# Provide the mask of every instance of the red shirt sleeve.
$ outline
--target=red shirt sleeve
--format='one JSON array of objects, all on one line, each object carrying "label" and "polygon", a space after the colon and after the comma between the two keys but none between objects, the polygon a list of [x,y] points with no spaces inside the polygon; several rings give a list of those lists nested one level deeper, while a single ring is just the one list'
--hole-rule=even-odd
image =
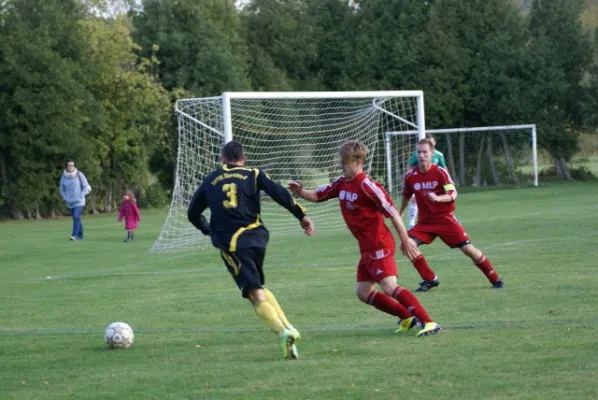
[{"label": "red shirt sleeve", "polygon": [[454,183],[451,178],[450,175],[447,170],[441,167],[437,167],[441,178],[440,181],[446,194],[448,194],[452,197],[453,201],[455,200],[457,196],[457,192]]},{"label": "red shirt sleeve", "polygon": [[343,181],[344,177],[341,176],[329,184],[321,186],[316,188],[316,193],[318,202],[321,202],[336,198],[339,196],[339,187],[341,182]]},{"label": "red shirt sleeve", "polygon": [[378,209],[384,216],[388,218],[393,216],[397,214],[397,211],[390,197],[383,187],[378,183],[373,181],[366,177],[361,184],[361,188],[367,196],[371,198],[375,203]]}]

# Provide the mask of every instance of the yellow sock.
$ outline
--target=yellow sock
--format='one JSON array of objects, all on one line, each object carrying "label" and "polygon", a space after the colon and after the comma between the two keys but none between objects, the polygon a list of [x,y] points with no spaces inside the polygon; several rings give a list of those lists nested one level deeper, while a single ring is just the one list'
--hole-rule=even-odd
[{"label": "yellow sock", "polygon": [[268,289],[264,288],[263,290],[269,304],[275,309],[278,314],[278,316],[281,321],[285,327],[290,327],[291,325],[287,319],[283,311],[272,292],[271,293]]},{"label": "yellow sock", "polygon": [[285,327],[280,319],[276,310],[272,305],[267,302],[259,302],[255,307],[255,311],[258,316],[264,321],[267,326],[280,335],[284,331]]}]

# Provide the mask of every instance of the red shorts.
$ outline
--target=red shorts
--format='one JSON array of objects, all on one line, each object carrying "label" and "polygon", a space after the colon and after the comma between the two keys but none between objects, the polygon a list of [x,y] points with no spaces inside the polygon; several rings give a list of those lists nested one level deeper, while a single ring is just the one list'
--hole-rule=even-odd
[{"label": "red shorts", "polygon": [[357,269],[357,282],[378,282],[384,278],[391,276],[398,276],[396,263],[394,257],[394,249],[388,248],[383,248],[383,249],[362,253]]},{"label": "red shorts", "polygon": [[461,247],[467,244],[470,244],[469,237],[462,226],[452,214],[437,219],[434,223],[418,222],[415,227],[408,231],[408,235],[417,239],[426,244],[430,244],[436,237],[440,237],[441,240],[451,248]]}]

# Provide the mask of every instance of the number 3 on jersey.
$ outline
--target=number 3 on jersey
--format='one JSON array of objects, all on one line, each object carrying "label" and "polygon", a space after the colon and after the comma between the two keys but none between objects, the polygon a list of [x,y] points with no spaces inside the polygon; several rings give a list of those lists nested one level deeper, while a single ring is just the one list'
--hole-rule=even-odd
[{"label": "number 3 on jersey", "polygon": [[228,184],[224,184],[222,187],[223,193],[224,191],[229,199],[230,200],[227,200],[223,201],[223,206],[226,208],[236,208],[238,204],[237,195],[237,185],[234,183],[230,183]]}]

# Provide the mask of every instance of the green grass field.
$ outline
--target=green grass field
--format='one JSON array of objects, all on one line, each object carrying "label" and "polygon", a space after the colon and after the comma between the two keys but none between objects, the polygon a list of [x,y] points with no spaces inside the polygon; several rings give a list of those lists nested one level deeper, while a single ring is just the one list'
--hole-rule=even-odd
[{"label": "green grass field", "polygon": [[[301,330],[300,360],[283,362],[275,335],[267,331],[229,277],[215,250],[154,255],[146,253],[161,228],[166,212],[141,210],[144,218],[134,243],[123,243],[124,231],[114,215],[85,217],[85,241],[69,243],[70,219],[0,223],[0,399],[439,399],[589,399],[598,398],[598,314],[598,184],[546,184],[541,187],[461,193],[456,213],[477,246],[483,249],[507,284],[504,290],[493,290],[483,276],[460,252],[436,243],[423,249],[442,280],[439,288],[418,296],[433,317],[445,328],[439,335],[416,339],[415,332],[395,335],[396,320],[359,302],[354,295],[357,244],[348,232],[316,233],[316,237],[288,236],[272,240],[266,262],[267,281],[295,326]],[[103,347],[103,329],[111,322],[121,320],[130,323],[136,331],[135,343],[129,350],[108,350]],[[419,280],[414,268],[399,255],[400,283],[413,290]]]}]

